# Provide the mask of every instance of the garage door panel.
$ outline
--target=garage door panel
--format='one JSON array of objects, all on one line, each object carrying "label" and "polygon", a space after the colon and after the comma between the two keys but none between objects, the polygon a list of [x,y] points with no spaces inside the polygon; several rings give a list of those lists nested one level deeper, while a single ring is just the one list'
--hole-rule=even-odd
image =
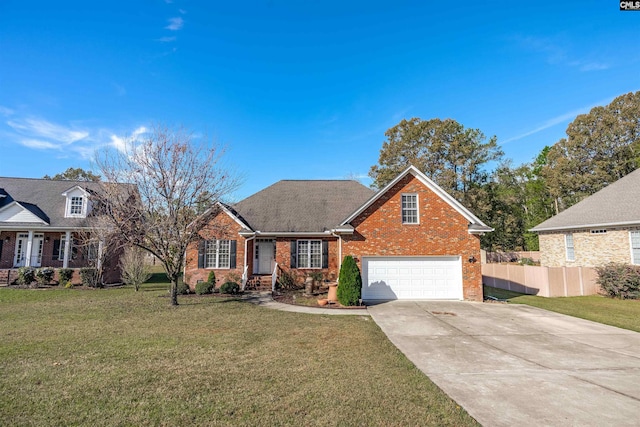
[{"label": "garage door panel", "polygon": [[363,299],[375,300],[404,299],[462,299],[462,269],[460,257],[455,256],[451,257],[363,257]]}]

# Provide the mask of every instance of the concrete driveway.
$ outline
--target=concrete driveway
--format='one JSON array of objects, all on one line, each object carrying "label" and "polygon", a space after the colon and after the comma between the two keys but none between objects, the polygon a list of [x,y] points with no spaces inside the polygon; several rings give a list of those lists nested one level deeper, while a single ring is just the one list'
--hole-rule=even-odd
[{"label": "concrete driveway", "polygon": [[394,301],[368,307],[372,317],[394,344],[426,375],[484,426],[640,426],[640,334],[523,305],[458,302]]}]

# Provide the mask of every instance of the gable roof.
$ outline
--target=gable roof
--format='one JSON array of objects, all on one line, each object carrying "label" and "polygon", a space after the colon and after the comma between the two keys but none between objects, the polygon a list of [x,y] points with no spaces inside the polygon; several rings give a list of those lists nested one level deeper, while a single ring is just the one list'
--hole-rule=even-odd
[{"label": "gable roof", "polygon": [[545,231],[565,230],[609,226],[640,225],[640,169],[637,169],[578,203],[531,229],[536,232]]},{"label": "gable roof", "polygon": [[62,228],[76,228],[86,226],[85,218],[65,218],[66,200],[64,193],[78,187],[85,191],[98,190],[101,183],[80,181],[52,180],[25,178],[18,178],[0,177],[0,193],[6,197],[0,197],[0,211],[12,205],[21,207],[25,212],[38,218],[40,222],[0,222],[0,227],[9,226],[13,228],[20,227]]},{"label": "gable roof", "polygon": [[237,203],[229,206],[240,221],[250,226],[252,230],[263,232],[299,232],[303,233],[326,232],[338,226],[344,218],[369,199],[374,192],[358,182],[350,180],[282,180]]},{"label": "gable roof", "polygon": [[493,231],[493,229],[485,224],[470,211],[466,208],[418,169],[411,165],[400,174],[382,189],[376,193],[367,201],[359,207],[346,218],[342,221],[341,225],[345,225],[352,221],[378,199],[402,179],[409,174],[413,175],[427,187],[442,199],[465,218],[469,221],[469,227],[468,229],[470,233],[483,233]]}]

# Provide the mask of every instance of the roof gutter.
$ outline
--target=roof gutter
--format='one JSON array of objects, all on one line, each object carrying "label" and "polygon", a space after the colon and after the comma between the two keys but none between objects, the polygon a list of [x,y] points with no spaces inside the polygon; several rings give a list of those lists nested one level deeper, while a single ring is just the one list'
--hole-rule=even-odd
[{"label": "roof gutter", "polygon": [[567,226],[547,227],[541,228],[535,227],[527,230],[533,232],[555,231],[570,230],[575,230],[588,228],[611,227],[636,226],[640,226],[640,221],[634,220],[636,221],[630,221],[610,223],[598,223],[577,225],[571,226]]}]

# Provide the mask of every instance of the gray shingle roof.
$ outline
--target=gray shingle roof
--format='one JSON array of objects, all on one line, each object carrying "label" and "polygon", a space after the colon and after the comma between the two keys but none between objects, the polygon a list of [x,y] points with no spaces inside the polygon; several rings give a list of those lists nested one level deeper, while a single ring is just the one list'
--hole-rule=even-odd
[{"label": "gray shingle roof", "polygon": [[[77,185],[89,191],[99,189],[99,183],[81,181],[51,180],[24,178],[14,178],[0,177],[0,188],[6,197],[0,197],[0,208],[8,205],[15,201],[35,215],[50,225],[42,225],[43,228],[75,228],[84,226],[85,219],[79,218],[64,218],[66,198],[61,194]],[[28,223],[8,223],[13,227],[24,225],[33,228],[34,224]],[[0,228],[4,223],[0,222]]]},{"label": "gray shingle roof", "polygon": [[622,178],[555,216],[534,227],[531,231],[545,231],[623,225],[640,224],[640,168]]},{"label": "gray shingle roof", "polygon": [[231,206],[243,221],[247,223],[254,231],[269,232],[322,232],[336,227],[350,214],[357,209],[374,194],[374,191],[355,181],[347,180],[282,180]]}]

